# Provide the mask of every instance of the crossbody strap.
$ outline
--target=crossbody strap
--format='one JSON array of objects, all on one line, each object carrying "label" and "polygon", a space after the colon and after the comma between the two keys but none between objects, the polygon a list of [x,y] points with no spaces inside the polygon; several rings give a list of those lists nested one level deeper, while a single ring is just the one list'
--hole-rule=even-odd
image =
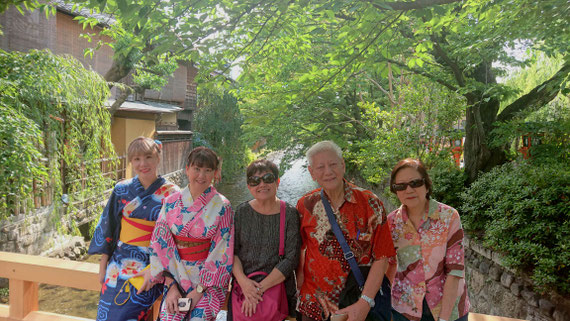
[{"label": "crossbody strap", "polygon": [[361,290],[364,286],[365,281],[354,255],[347,243],[334,216],[332,209],[329,202],[324,194],[324,190],[321,188],[321,199],[331,226],[332,230],[336,237],[344,253],[344,257],[348,262]]},{"label": "crossbody strap", "polygon": [[279,251],[279,258],[281,261],[284,257],[285,249],[284,250],[285,244],[285,228],[286,214],[286,204],[282,199],[280,202],[280,230]]}]

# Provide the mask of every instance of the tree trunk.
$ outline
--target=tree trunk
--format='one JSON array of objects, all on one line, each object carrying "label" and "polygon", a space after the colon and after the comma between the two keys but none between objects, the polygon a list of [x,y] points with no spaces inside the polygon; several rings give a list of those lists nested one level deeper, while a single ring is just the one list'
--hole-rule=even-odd
[{"label": "tree trunk", "polygon": [[[493,123],[497,120],[497,114],[500,106],[500,102],[497,98],[486,97],[479,91],[475,91],[466,95],[468,104],[466,116],[464,152],[465,171],[468,175],[467,184],[472,183],[482,171],[485,172],[498,165],[503,164],[507,160],[504,148],[489,148],[489,136],[494,127]],[[491,70],[491,63],[481,63],[474,71],[472,76],[480,83],[488,84],[492,84],[496,83],[496,79]]]}]

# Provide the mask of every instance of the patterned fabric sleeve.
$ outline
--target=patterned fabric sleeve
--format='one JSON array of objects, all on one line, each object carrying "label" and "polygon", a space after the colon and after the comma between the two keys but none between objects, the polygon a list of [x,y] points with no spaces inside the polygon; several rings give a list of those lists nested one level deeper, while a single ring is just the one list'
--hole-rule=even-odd
[{"label": "patterned fabric sleeve", "polygon": [[384,258],[389,258],[395,256],[396,252],[394,246],[385,210],[381,201],[375,196],[369,199],[370,206],[374,210],[375,224],[373,244],[373,259],[378,260]]},{"label": "patterned fabric sleeve", "polygon": [[222,207],[219,214],[220,218],[216,233],[212,239],[212,245],[209,253],[204,263],[204,268],[200,270],[200,283],[206,287],[213,287],[226,288],[231,277],[231,271],[233,263],[234,249],[234,212],[228,201]]},{"label": "patterned fabric sleeve", "polygon": [[452,275],[463,278],[464,276],[464,252],[463,239],[464,235],[460,220],[459,213],[454,209],[449,225],[447,243],[447,247],[445,257],[445,274]]},{"label": "patterned fabric sleeve", "polygon": [[[181,193],[178,192],[165,200],[158,217],[152,234],[149,248],[150,268],[152,279],[155,282],[162,282],[163,278],[163,271],[179,271],[181,269],[179,255],[171,232],[167,220],[168,211],[173,210],[176,205],[176,201]],[[176,279],[176,281],[180,283],[180,279]],[[175,276],[176,272],[171,274]],[[169,267],[174,269],[170,270]]]},{"label": "patterned fabric sleeve", "polygon": [[118,198],[115,190],[121,186],[117,185],[113,191],[103,212],[100,218],[89,247],[88,254],[106,254],[111,256],[117,242],[118,233],[118,229],[120,229],[120,219],[117,212],[119,211],[118,206],[119,196]]}]

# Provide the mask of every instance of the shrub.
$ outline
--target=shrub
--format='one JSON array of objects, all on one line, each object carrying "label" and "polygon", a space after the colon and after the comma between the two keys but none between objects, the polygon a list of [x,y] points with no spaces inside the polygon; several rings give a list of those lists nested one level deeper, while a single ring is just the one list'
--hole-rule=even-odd
[{"label": "shrub", "polygon": [[529,272],[537,288],[543,291],[552,287],[562,294],[570,294],[570,171],[566,162],[554,164],[532,164],[524,161],[523,163],[510,163],[497,167],[480,177],[461,197],[463,203],[461,207],[463,224],[467,230],[482,232],[484,245],[503,253],[508,266]]},{"label": "shrub", "polygon": [[453,162],[446,161],[448,162],[439,162],[432,168],[428,171],[431,179],[433,188],[432,197],[436,200],[453,207],[457,209],[461,206],[461,201],[460,196],[463,191],[466,177],[463,171],[455,166]]}]

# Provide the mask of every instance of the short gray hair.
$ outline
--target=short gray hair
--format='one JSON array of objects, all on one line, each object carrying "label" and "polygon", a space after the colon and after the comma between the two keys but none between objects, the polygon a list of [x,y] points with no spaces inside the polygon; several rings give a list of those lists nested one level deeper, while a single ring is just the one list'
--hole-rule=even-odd
[{"label": "short gray hair", "polygon": [[310,167],[311,165],[312,167],[312,157],[319,153],[327,151],[331,151],[335,153],[341,160],[343,159],[342,152],[341,148],[336,144],[332,141],[328,140],[324,141],[322,141],[315,144],[308,149],[306,153],[306,157]]}]

